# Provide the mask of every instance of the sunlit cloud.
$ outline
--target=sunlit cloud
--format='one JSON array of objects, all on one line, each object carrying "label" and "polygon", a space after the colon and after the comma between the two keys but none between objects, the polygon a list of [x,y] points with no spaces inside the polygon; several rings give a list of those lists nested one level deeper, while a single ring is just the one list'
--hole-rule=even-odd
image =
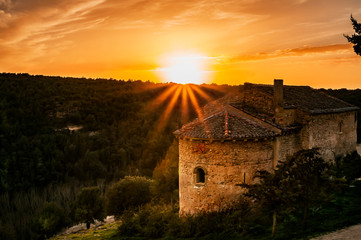
[{"label": "sunlit cloud", "polygon": [[294,57],[308,55],[322,54],[329,53],[331,52],[336,53],[340,52],[343,53],[347,52],[348,53],[352,52],[352,46],[349,44],[334,44],[336,45],[320,46],[315,47],[307,46],[298,48],[278,50],[272,52],[266,53],[258,53],[254,55],[248,55],[238,56],[230,59],[230,63],[231,62],[254,61],[274,58],[287,57]]},{"label": "sunlit cloud", "polygon": [[0,0],[0,9],[4,9],[6,10],[10,8],[12,3],[11,0]]},{"label": "sunlit cloud", "polygon": [[[43,73],[57,75],[77,73],[77,76],[90,76],[109,77],[113,73],[119,73],[116,77],[138,78],[146,80],[159,81],[164,77],[153,70],[158,68],[159,72],[165,73],[168,66],[158,63],[158,55],[183,49],[190,49],[200,53],[204,56],[219,56],[219,57],[204,59],[210,66],[197,73],[207,76],[218,75],[217,83],[226,82],[233,78],[245,78],[251,81],[258,76],[265,76],[259,69],[265,70],[264,66],[254,66],[250,64],[263,64],[267,60],[275,62],[290,58],[297,61],[303,57],[304,61],[329,58],[329,61],[354,61],[352,50],[342,34],[352,34],[353,30],[349,20],[351,12],[357,19],[361,19],[361,4],[359,0],[340,1],[280,0],[276,1],[256,0],[214,0],[210,1],[200,0],[164,0],[160,1],[140,0],[60,0],[56,1],[40,0],[29,1],[25,0],[0,0],[0,71],[28,72],[38,74]],[[234,69],[227,74],[217,71],[227,64]],[[285,72],[284,68],[277,69],[273,66],[274,72]],[[359,73],[354,73],[349,77],[354,78]],[[344,70],[350,74],[350,70]]]},{"label": "sunlit cloud", "polygon": [[302,4],[307,2],[311,0],[293,0],[298,4]]},{"label": "sunlit cloud", "polygon": [[0,47],[6,47],[6,44],[23,46],[32,45],[38,42],[39,43],[64,37],[64,36],[77,31],[91,28],[93,26],[98,24],[104,20],[102,19],[86,19],[85,15],[95,7],[105,1],[103,0],[94,0],[92,1],[78,1],[74,2],[69,6],[62,8],[61,4],[57,2],[58,5],[48,6],[38,5],[34,4],[30,9],[23,5],[19,4],[18,8],[26,8],[23,11],[15,9],[16,5],[12,8],[10,12],[3,13],[1,19],[0,31],[3,33],[0,35],[3,45]]}]

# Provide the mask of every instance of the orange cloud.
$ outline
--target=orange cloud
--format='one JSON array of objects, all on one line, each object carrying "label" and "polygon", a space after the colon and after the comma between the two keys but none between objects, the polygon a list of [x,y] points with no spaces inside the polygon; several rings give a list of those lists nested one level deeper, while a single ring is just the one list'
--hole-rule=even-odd
[{"label": "orange cloud", "polygon": [[79,1],[58,1],[54,2],[50,1],[20,1],[15,4],[7,1],[6,10],[0,11],[0,33],[1,47],[6,47],[6,45],[18,45],[19,47],[28,46],[32,46],[37,43],[42,43],[49,40],[56,39],[80,29],[89,28],[99,22],[99,19],[87,19],[85,15],[93,8],[103,2],[105,0]]},{"label": "orange cloud", "polygon": [[[109,76],[114,72],[127,72],[127,77],[134,78],[131,74],[139,73],[135,78],[150,77],[142,74],[155,66],[158,57],[168,52],[187,50],[201,52],[208,56],[234,56],[239,53],[237,57],[217,57],[213,59],[215,69],[236,69],[241,72],[241,76],[252,78],[266,71],[262,60],[270,59],[274,62],[288,62],[285,57],[310,56],[314,59],[327,59],[345,61],[353,54],[352,49],[341,34],[351,34],[353,30],[349,20],[351,10],[356,19],[361,19],[361,4],[359,0],[340,1],[336,0],[321,1],[301,0],[276,0],[272,1],[260,0],[214,0],[210,1],[200,0],[120,0],[59,0],[55,1],[43,0],[0,0],[0,71],[31,72],[38,74],[44,73],[58,75],[75,73],[81,76],[97,76],[102,77],[104,72]],[[269,75],[274,75],[278,69],[284,70],[283,66],[274,65],[269,71]],[[312,59],[304,57],[301,61],[308,61]],[[235,78],[240,76],[234,73]]]},{"label": "orange cloud", "polygon": [[311,54],[319,54],[333,52],[346,51],[351,52],[353,47],[349,44],[333,44],[335,45],[319,46],[315,47],[307,46],[299,48],[288,49],[278,50],[272,52],[266,53],[259,53],[252,55],[243,55],[235,57],[230,59],[230,62],[235,62],[252,61],[269,59],[274,58],[286,57],[301,56]]}]

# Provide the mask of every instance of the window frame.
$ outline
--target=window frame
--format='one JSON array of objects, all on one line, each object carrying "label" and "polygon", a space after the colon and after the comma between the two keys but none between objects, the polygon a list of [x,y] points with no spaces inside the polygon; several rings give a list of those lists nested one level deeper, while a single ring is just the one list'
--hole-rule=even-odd
[{"label": "window frame", "polygon": [[[207,172],[205,168],[200,166],[199,166],[195,167],[195,168],[193,172],[194,178],[194,184],[197,186],[204,186],[206,184],[207,180]],[[200,181],[201,179],[199,178],[203,178],[204,181]]]}]

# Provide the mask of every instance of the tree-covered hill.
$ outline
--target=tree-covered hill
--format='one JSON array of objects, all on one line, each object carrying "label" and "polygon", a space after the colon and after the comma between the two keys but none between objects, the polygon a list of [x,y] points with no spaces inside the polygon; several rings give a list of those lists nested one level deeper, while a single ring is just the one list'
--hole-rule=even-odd
[{"label": "tree-covered hill", "polygon": [[[161,162],[175,139],[173,132],[182,125],[180,121],[196,117],[196,110],[190,99],[187,100],[189,109],[185,112],[182,108],[182,97],[172,100],[178,85],[171,83],[156,83],[128,80],[72,78],[41,76],[32,76],[28,74],[1,73],[0,78],[0,206],[0,232],[14,233],[18,239],[33,239],[32,216],[47,202],[54,202],[63,209],[65,215],[70,214],[70,204],[83,186],[100,185],[104,186],[128,175],[139,175],[151,177],[155,166]],[[210,100],[218,98],[237,87],[210,85],[202,85],[194,93],[200,107]],[[183,112],[189,113],[187,118],[182,117]],[[168,117],[163,117],[167,109]],[[175,104],[168,108],[170,102]]]},{"label": "tree-covered hill", "polygon": [[[34,76],[26,74],[5,74],[0,74],[0,192],[21,190],[34,186],[44,186],[50,183],[64,182],[69,178],[74,178],[84,182],[101,178],[110,181],[125,175],[139,174],[151,176],[153,169],[161,160],[174,139],[172,132],[180,127],[181,99],[177,100],[168,122],[161,129],[158,127],[160,119],[170,99],[155,104],[154,100],[174,85],[173,83],[165,84],[157,84],[149,82],[133,81],[119,81],[115,80]],[[218,86],[211,88],[204,86],[199,87],[212,98],[218,98],[225,94],[227,86]],[[197,94],[198,101],[202,105],[207,101]],[[190,118],[196,114],[193,107]]]}]

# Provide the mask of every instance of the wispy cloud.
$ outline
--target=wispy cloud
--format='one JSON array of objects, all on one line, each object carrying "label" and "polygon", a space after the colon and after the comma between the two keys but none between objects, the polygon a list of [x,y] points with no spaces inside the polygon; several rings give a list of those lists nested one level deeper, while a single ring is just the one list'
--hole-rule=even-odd
[{"label": "wispy cloud", "polygon": [[272,52],[264,53],[257,53],[253,55],[241,55],[230,59],[230,62],[236,62],[253,61],[270,59],[274,58],[289,57],[294,57],[298,56],[311,55],[329,53],[334,52],[332,53],[339,52],[351,52],[353,47],[349,44],[335,44],[333,45],[321,46],[311,47],[313,46],[308,46],[297,48],[277,50]]},{"label": "wispy cloud", "polygon": [[86,19],[85,16],[90,10],[105,1],[103,0],[91,0],[93,1],[81,2],[77,2],[77,4],[73,4],[65,8],[62,8],[62,4],[58,5],[42,7],[42,6],[30,10],[17,12],[16,11],[11,15],[15,17],[10,19],[10,24],[16,27],[15,32],[9,31],[9,28],[0,30],[9,33],[4,35],[14,42],[30,38],[35,34],[55,34],[63,31],[66,32],[70,29],[81,29],[81,24],[94,22],[94,19]]},{"label": "wispy cloud", "polygon": [[[361,18],[361,0],[350,0],[346,1],[332,0],[313,1],[309,0],[191,0],[58,0],[54,1],[44,0],[0,0],[0,71],[6,71],[7,66],[17,66],[21,71],[41,66],[47,69],[50,62],[52,68],[61,71],[62,66],[69,69],[74,65],[78,72],[97,71],[106,71],[102,68],[141,70],[151,68],[158,56],[168,51],[187,49],[201,51],[208,55],[236,56],[232,58],[220,57],[212,59],[212,64],[222,64],[233,63],[302,56],[313,56],[321,58],[346,58],[352,54],[352,48],[343,37],[343,33],[350,34],[353,30],[348,18],[352,12],[357,19]],[[300,60],[309,60],[305,57]],[[93,67],[98,64],[103,66]]]},{"label": "wispy cloud", "polygon": [[[104,20],[102,19],[87,19],[86,16],[95,7],[106,0],[78,1],[72,2],[64,0],[50,3],[47,1],[38,0],[30,3],[22,1],[15,3],[8,1],[3,1],[2,4],[7,7],[0,11],[0,48],[17,49],[21,50],[25,55],[30,51],[33,55],[39,49],[46,47],[46,42],[61,38],[73,32],[91,28]],[[49,46],[50,49],[55,46]],[[7,51],[9,55],[12,52]]]},{"label": "wispy cloud", "polygon": [[0,10],[4,10],[4,9],[6,10],[10,8],[11,6],[11,2],[12,4],[11,0],[0,0]]}]

